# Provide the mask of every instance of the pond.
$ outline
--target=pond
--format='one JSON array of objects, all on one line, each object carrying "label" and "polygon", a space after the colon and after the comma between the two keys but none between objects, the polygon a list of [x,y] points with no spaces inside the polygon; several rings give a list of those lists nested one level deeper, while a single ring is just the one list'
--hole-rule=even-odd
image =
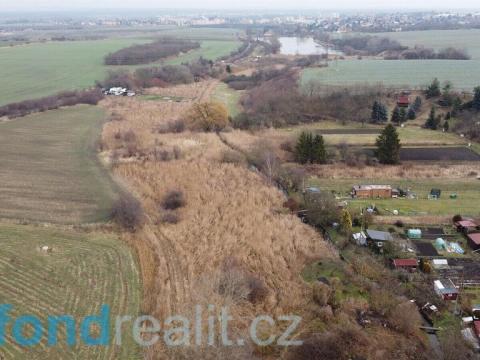
[{"label": "pond", "polygon": [[318,43],[311,37],[280,37],[279,40],[281,44],[281,48],[280,52],[284,55],[322,55],[327,53],[332,54],[341,54],[341,53],[332,49],[322,45]]}]

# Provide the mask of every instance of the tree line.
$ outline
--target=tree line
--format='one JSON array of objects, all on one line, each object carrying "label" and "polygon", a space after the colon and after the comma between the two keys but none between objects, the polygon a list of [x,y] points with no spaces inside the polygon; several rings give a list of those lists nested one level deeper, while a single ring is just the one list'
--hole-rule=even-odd
[{"label": "tree line", "polygon": [[150,43],[130,46],[109,54],[105,57],[104,62],[107,65],[130,65],[147,64],[171,56],[177,55],[182,52],[186,52],[200,47],[200,43],[183,39],[163,38]]},{"label": "tree line", "polygon": [[32,113],[56,109],[60,107],[69,106],[73,106],[79,104],[83,104],[96,105],[103,97],[103,93],[98,89],[88,89],[90,90],[72,91],[66,91],[58,93],[58,94],[42,98],[13,103],[0,107],[0,117],[5,117],[13,118],[25,116]]}]

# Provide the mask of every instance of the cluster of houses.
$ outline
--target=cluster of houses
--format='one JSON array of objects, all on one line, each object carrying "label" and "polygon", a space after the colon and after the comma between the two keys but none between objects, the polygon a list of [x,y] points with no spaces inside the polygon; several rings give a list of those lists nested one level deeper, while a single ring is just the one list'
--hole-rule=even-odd
[{"label": "cluster of houses", "polygon": [[126,96],[131,97],[136,95],[137,94],[133,91],[126,88],[120,87],[111,87],[113,88],[106,89],[102,89],[102,90],[105,95],[118,96]]}]

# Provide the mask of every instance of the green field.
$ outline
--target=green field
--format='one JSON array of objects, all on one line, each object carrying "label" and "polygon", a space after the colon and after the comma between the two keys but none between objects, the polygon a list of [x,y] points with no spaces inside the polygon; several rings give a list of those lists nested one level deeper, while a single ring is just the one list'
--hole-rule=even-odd
[{"label": "green field", "polygon": [[[377,125],[367,124],[363,125],[359,122],[351,122],[341,126],[340,123],[332,121],[323,121],[312,124],[303,125],[292,128],[277,129],[278,133],[284,136],[288,136],[296,140],[302,131],[309,131],[320,134],[324,137],[326,144],[332,146],[341,144],[345,144],[355,146],[373,146],[380,133],[384,129],[384,125]],[[446,133],[424,129],[418,126],[411,125],[407,122],[404,128],[397,128],[398,133],[401,141],[404,146],[437,146],[466,145],[468,141],[453,133]],[[368,134],[362,134],[361,130],[374,130],[378,133]],[[322,130],[327,130],[329,133],[322,133]]]},{"label": "green field", "polygon": [[38,43],[34,44],[0,48],[0,77],[2,84],[0,91],[0,105],[51,95],[59,91],[86,88],[94,85],[95,81],[103,79],[108,69],[103,63],[104,56],[109,53],[128,46],[138,42],[148,42],[148,40],[132,39],[108,39],[109,40]]},{"label": "green field", "polygon": [[222,57],[229,55],[233,51],[239,48],[242,42],[235,40],[202,40],[200,48],[181,55],[172,59],[165,61],[166,64],[176,65],[198,59],[200,56],[209,60],[215,60]]},{"label": "green field", "polygon": [[[104,56],[109,53],[131,45],[150,41],[147,37],[142,38],[129,38],[88,41],[78,41],[39,43],[10,47],[0,47],[0,77],[2,81],[2,86],[0,90],[0,105],[51,95],[60,91],[86,88],[93,86],[96,80],[103,80],[109,69],[117,69],[121,67],[110,67],[103,64]],[[218,39],[210,32],[202,31],[198,36],[214,36],[212,40],[206,39],[200,41],[200,48],[166,61],[169,64],[179,64],[196,59],[201,56],[213,60],[228,55],[240,46],[241,42],[227,37],[233,35],[232,33],[221,33],[224,38]],[[161,32],[159,34],[178,35],[182,32]],[[135,69],[146,65],[138,65],[125,68]]]},{"label": "green field", "polygon": [[377,33],[372,35],[387,37],[398,41],[403,45],[413,47],[416,45],[420,45],[437,50],[448,47],[453,47],[467,50],[472,59],[480,59],[480,29],[472,29],[468,30],[440,30],[418,31],[397,32],[389,33]]},{"label": "green field", "polygon": [[112,183],[107,171],[98,161],[94,144],[98,136],[105,115],[102,108],[83,105],[36,114],[6,122],[0,123],[0,217],[52,222],[74,223],[98,221],[107,218],[115,195]]},{"label": "green field", "polygon": [[[308,186],[317,186],[321,189],[330,191],[334,191],[342,197],[345,197],[351,209],[360,209],[373,204],[377,206],[381,211],[383,215],[391,215],[391,211],[398,210],[400,216],[414,216],[427,215],[452,216],[455,214],[461,214],[467,216],[477,216],[480,212],[480,201],[479,182],[476,178],[454,179],[439,179],[435,178],[427,179],[410,179],[406,178],[401,180],[383,179],[380,173],[378,178],[371,179],[367,178],[361,179],[325,179],[313,178],[309,180]],[[380,199],[359,200],[349,198],[349,194],[353,186],[359,184],[381,184],[390,185],[404,189],[409,189],[417,195],[417,199]],[[429,200],[428,195],[432,188],[438,188],[442,190],[442,197],[438,200]],[[450,199],[450,194],[454,193],[458,195],[458,199]]]},{"label": "green field", "polygon": [[480,60],[457,61],[453,60],[380,60],[366,59],[362,60],[341,60],[329,63],[329,68],[311,68],[303,71],[300,83],[304,85],[313,80],[326,85],[339,86],[343,87],[352,85],[373,84],[382,83],[388,86],[403,88],[421,88],[430,83],[436,76],[441,82],[451,81],[456,89],[470,91],[475,87],[480,85]]},{"label": "green field", "polygon": [[242,109],[239,102],[242,95],[242,91],[237,91],[232,89],[222,82],[216,88],[212,96],[213,100],[223,103],[227,107],[229,114],[229,116],[234,117],[240,113]]},{"label": "green field", "polygon": [[[44,228],[29,226],[0,224],[0,304],[10,304],[14,307],[9,316],[14,319],[22,315],[33,315],[39,318],[43,326],[47,329],[47,316],[72,315],[76,321],[78,334],[79,323],[85,315],[98,315],[101,304],[109,305],[113,325],[116,315],[127,315],[138,316],[140,310],[141,290],[139,271],[135,259],[127,246],[113,236],[104,234],[69,231],[53,227]],[[66,346],[64,325],[60,325],[59,346],[47,347],[45,331],[40,344],[27,348],[18,346],[9,335],[6,344],[0,348],[0,359],[141,359],[141,351],[127,332],[127,324],[124,325],[123,347],[85,346],[77,336],[77,345],[70,347]],[[52,248],[52,252],[46,253],[40,250],[44,245]],[[11,333],[11,322],[7,327],[7,335]]]}]

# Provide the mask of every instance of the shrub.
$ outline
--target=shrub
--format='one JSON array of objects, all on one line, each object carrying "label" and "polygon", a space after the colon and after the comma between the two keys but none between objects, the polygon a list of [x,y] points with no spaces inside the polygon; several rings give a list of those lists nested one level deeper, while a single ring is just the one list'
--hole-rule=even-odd
[{"label": "shrub", "polygon": [[177,224],[180,220],[178,214],[172,211],[168,211],[163,214],[160,219],[162,223],[171,224]]},{"label": "shrub", "polygon": [[180,191],[175,190],[168,192],[164,197],[161,204],[164,209],[169,210],[174,210],[179,208],[185,206],[185,200],[182,192]]},{"label": "shrub", "polygon": [[116,223],[124,228],[124,229],[132,232],[136,230],[143,224],[144,218],[144,213],[141,204],[137,199],[130,195],[122,195],[114,204],[112,208],[112,217]]},{"label": "shrub", "polygon": [[256,304],[261,302],[265,300],[268,294],[268,289],[263,281],[257,278],[253,277],[252,276],[249,280],[249,287],[250,291],[248,297],[248,299],[251,303]]},{"label": "shrub", "polygon": [[228,111],[223,104],[216,102],[208,102],[204,103],[197,103],[193,105],[188,112],[186,117],[190,127],[195,130],[212,131],[219,131],[225,128],[229,123]]},{"label": "shrub", "polygon": [[239,152],[233,150],[227,149],[222,154],[221,162],[226,163],[234,164],[238,165],[246,163],[246,159],[244,155]]},{"label": "shrub", "polygon": [[320,282],[317,282],[313,284],[312,290],[313,294],[312,293],[313,299],[317,305],[322,306],[322,307],[328,305],[330,297],[331,297],[332,293],[332,289],[328,286],[327,285]]},{"label": "shrub", "polygon": [[458,214],[456,215],[454,215],[452,219],[453,223],[455,223],[463,220],[463,219],[462,215]]},{"label": "shrub", "polygon": [[401,228],[405,226],[404,225],[403,221],[399,220],[398,219],[395,223],[395,227],[396,226]]}]

